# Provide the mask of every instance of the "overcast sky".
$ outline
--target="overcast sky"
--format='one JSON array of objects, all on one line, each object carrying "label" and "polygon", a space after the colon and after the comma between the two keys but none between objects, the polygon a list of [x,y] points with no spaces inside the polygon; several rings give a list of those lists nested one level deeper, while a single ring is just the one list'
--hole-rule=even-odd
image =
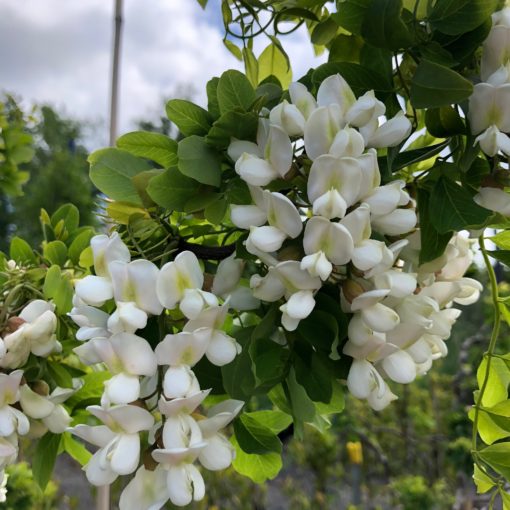
[{"label": "overcast sky", "polygon": [[[21,96],[28,103],[50,103],[69,116],[91,122],[95,127],[88,144],[93,148],[107,144],[107,127],[114,0],[0,0],[0,88]],[[195,0],[124,0],[124,15],[120,95],[120,134],[133,129],[137,119],[156,119],[163,107],[163,99],[186,95],[202,105],[205,101],[205,85],[209,78],[229,68],[241,68],[241,64],[224,48],[222,41],[223,32],[219,8],[219,0],[210,0],[207,10],[203,11]],[[284,39],[284,44],[291,57],[295,77],[299,77],[323,59],[315,60],[306,32],[300,30]],[[255,53],[259,53],[268,42],[260,40],[255,44]]]}]

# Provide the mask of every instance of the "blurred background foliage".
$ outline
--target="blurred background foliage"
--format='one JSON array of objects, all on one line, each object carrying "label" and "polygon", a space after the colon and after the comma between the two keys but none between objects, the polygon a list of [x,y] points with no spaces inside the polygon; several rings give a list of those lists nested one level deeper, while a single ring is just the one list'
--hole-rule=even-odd
[{"label": "blurred background foliage", "polygon": [[8,240],[14,235],[22,237],[33,246],[37,246],[42,240],[41,226],[37,219],[43,206],[50,215],[65,203],[73,203],[78,209],[83,223],[89,225],[96,224],[95,192],[88,176],[87,150],[83,144],[83,139],[85,126],[79,122],[65,117],[49,106],[34,107],[29,116],[20,107],[20,100],[9,94],[0,99],[0,122],[2,128],[0,132],[0,250],[5,251],[8,245]]}]

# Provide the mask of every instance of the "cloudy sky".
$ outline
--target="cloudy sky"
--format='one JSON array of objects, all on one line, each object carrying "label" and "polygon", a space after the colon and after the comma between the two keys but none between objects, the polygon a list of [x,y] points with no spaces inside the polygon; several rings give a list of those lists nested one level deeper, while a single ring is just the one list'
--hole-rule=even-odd
[{"label": "cloudy sky", "polygon": [[[0,88],[21,96],[26,103],[50,103],[69,116],[91,122],[94,129],[87,142],[93,148],[107,144],[107,124],[109,101],[110,58],[112,41],[114,0],[0,0]],[[209,78],[229,68],[241,68],[241,64],[224,48],[222,41],[223,32],[219,6],[220,0],[210,0],[207,10],[203,11],[195,0],[124,0],[124,14],[120,96],[120,133],[133,130],[137,119],[155,119],[162,110],[164,98],[187,96],[202,105],[205,101],[205,84]],[[291,57],[295,77],[301,76],[311,66],[323,60],[314,58],[306,33],[300,30],[284,39],[285,46]],[[259,40],[254,47],[257,55],[268,41]]]}]

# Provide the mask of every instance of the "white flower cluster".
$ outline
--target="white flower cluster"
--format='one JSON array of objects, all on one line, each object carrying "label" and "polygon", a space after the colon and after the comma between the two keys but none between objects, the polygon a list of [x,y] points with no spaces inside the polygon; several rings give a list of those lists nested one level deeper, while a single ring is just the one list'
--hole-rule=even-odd
[{"label": "white flower cluster", "polygon": [[[240,346],[222,330],[228,312],[229,297],[221,304],[216,294],[202,290],[205,278],[197,257],[187,250],[160,268],[146,260],[131,261],[129,250],[115,232],[111,237],[100,235],[91,240],[96,275],[90,275],[76,282],[73,311],[69,314],[80,327],[76,336],[83,344],[74,350],[85,364],[105,363],[112,376],[106,383],[100,406],[88,406],[88,410],[104,424],[99,426],[77,425],[71,430],[74,434],[99,447],[85,468],[88,481],[99,486],[112,483],[118,476],[138,472],[121,495],[120,510],[159,508],[169,499],[175,505],[182,506],[203,498],[205,489],[202,477],[193,461],[198,460],[205,469],[216,470],[227,468],[233,459],[233,447],[220,432],[240,411],[243,402],[228,400],[210,408],[206,417],[197,418],[197,409],[210,391],[202,391],[192,368],[205,355],[212,364],[221,366],[231,362],[240,350]],[[149,316],[161,316],[159,320],[165,322],[166,310],[179,310],[187,321],[184,326],[167,335],[153,348],[148,341],[135,333],[146,326]],[[229,259],[221,263],[212,289],[219,295],[226,296],[232,293],[245,302],[244,293],[239,291],[240,261]],[[140,435],[148,431],[153,469],[139,468],[141,449]],[[111,315],[98,307],[113,299],[116,307]],[[166,368],[161,381],[158,366]]]},{"label": "white flower cluster", "polygon": [[[266,275],[253,275],[250,283],[255,297],[271,303],[285,297],[286,302],[281,306],[283,327],[291,332],[315,307],[314,295],[326,281],[342,282],[341,302],[344,311],[352,314],[343,352],[353,358],[347,386],[354,396],[365,399],[376,410],[382,409],[395,397],[383,378],[406,384],[429,369],[433,360],[446,354],[445,341],[460,311],[450,307],[455,302],[469,303],[478,297],[479,283],[462,277],[472,259],[469,243],[458,236],[452,239],[444,256],[424,267],[400,255],[403,249],[414,256],[419,252],[411,248],[419,241],[415,204],[406,191],[404,182],[396,181],[381,186],[375,148],[396,146],[410,134],[411,124],[402,112],[386,122],[380,122],[386,109],[371,90],[357,99],[342,76],[334,75],[323,81],[315,99],[301,83],[292,83],[289,90],[292,103],[284,102],[275,107],[259,124],[257,143],[234,140],[229,147],[229,155],[235,162],[235,170],[249,186],[254,205],[232,205],[230,218],[239,228],[250,229],[245,248],[268,266]],[[296,174],[306,177],[307,197],[293,191],[288,196],[262,188],[276,179],[292,179]],[[286,241],[299,237],[303,231],[301,260],[287,260]],[[306,160],[311,160],[307,171]]]},{"label": "white flower cluster", "polygon": [[[479,143],[481,150],[487,155],[492,157],[499,153],[510,156],[510,138],[507,133],[510,133],[510,8],[506,7],[492,15],[492,28],[484,43],[481,64],[481,78],[483,82],[475,85],[473,93],[469,101],[469,117],[472,133],[477,136],[475,143]],[[506,216],[510,216],[510,195],[503,190],[497,187],[486,186],[481,188],[475,199],[478,204]]]},{"label": "white flower cluster", "polygon": [[[267,117],[260,120],[256,144],[244,141],[232,141],[228,153],[235,161],[235,170],[249,185],[254,205],[232,205],[230,217],[236,226],[250,230],[246,245],[247,250],[261,259],[270,268],[265,276],[254,275],[251,280],[254,297],[273,303],[285,296],[286,302],[281,308],[283,326],[288,330],[296,329],[300,320],[306,318],[315,307],[314,294],[331,275],[335,267],[351,264],[360,272],[378,272],[379,268],[393,265],[394,255],[384,242],[371,238],[373,229],[382,235],[397,236],[408,233],[415,227],[416,219],[414,204],[405,190],[403,182],[397,181],[381,187],[375,147],[395,146],[408,136],[412,126],[402,112],[387,122],[380,123],[385,107],[371,91],[357,99],[349,86],[339,74],[325,79],[318,91],[316,100],[301,83],[293,83],[289,88],[292,103],[284,102],[275,107]],[[284,178],[292,171],[306,173],[298,162],[304,154],[312,163],[307,179],[307,200],[297,196],[294,204],[288,196],[260,188],[277,178]],[[305,255],[300,261],[290,260],[278,261],[278,252],[288,238],[295,239],[303,232],[302,246]]]},{"label": "white flower cluster", "polygon": [[476,301],[482,288],[480,282],[463,276],[473,260],[472,242],[460,234],[455,235],[448,245],[443,256],[426,264],[419,265],[420,238],[418,230],[407,239],[394,245],[395,260],[399,258],[396,266],[379,273],[351,280],[343,289],[342,302],[345,311],[353,313],[348,329],[348,340],[342,351],[353,358],[347,381],[349,391],[358,398],[365,399],[374,410],[381,410],[395,398],[384,378],[403,384],[411,383],[419,375],[425,374],[430,368],[433,361],[445,356],[448,351],[445,342],[450,336],[452,327],[462,311],[452,307],[454,303],[466,305]]},{"label": "white flower cluster", "polygon": [[15,329],[1,338],[0,366],[4,371],[15,369],[8,373],[0,372],[0,500],[5,497],[5,467],[15,462],[18,456],[18,437],[29,434],[33,437],[39,437],[48,431],[57,434],[64,432],[70,424],[71,420],[68,412],[62,404],[80,387],[77,381],[74,388],[64,388],[56,387],[51,393],[47,383],[41,380],[28,384],[23,378],[23,370],[18,368],[25,365],[31,353],[39,357],[47,357],[53,352],[59,352],[62,348],[55,335],[57,323],[53,305],[41,300],[34,300],[27,305],[17,317],[11,317],[8,321],[8,328]]}]

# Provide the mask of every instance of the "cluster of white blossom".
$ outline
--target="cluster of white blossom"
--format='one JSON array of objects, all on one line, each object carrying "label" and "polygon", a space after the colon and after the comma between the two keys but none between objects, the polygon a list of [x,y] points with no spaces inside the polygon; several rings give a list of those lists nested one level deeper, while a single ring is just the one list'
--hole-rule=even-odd
[{"label": "cluster of white blossom", "polygon": [[[487,38],[484,43],[481,64],[481,78],[483,82],[476,84],[472,95],[469,101],[469,117],[472,133],[477,136],[475,143],[479,143],[481,150],[490,157],[503,153],[506,157],[510,157],[510,138],[507,133],[510,133],[510,8],[506,7],[492,15],[492,27]],[[499,187],[483,186],[475,197],[475,201],[482,206],[506,216],[510,216],[510,195]]]},{"label": "cluster of white blossom", "polygon": [[[370,91],[357,99],[342,76],[335,75],[324,80],[317,92],[317,99],[300,83],[292,83],[289,90],[292,103],[282,102],[260,120],[256,143],[234,140],[229,147],[229,155],[235,162],[235,170],[249,186],[253,205],[232,205],[230,218],[239,228],[250,229],[245,248],[268,266],[267,274],[253,276],[250,283],[255,297],[271,303],[285,297],[286,302],[281,307],[283,328],[292,331],[315,307],[314,295],[327,280],[342,284],[341,303],[344,311],[352,314],[348,329],[348,340],[342,351],[354,359],[348,377],[348,388],[355,397],[366,399],[375,410],[383,409],[394,397],[383,377],[405,385],[429,369],[433,360],[446,354],[444,340],[449,337],[452,324],[461,312],[450,307],[453,301],[466,303],[478,298],[479,282],[461,278],[473,257],[463,238],[456,236],[431,271],[401,258],[402,249],[414,254],[410,246],[419,240],[415,204],[405,189],[405,183],[397,180],[381,186],[376,148],[396,146],[410,134],[411,124],[402,112],[384,122],[385,105]],[[307,180],[307,197],[292,192],[287,195],[262,188],[278,178],[291,180],[298,173]],[[303,231],[301,260],[287,260],[286,240],[298,238]],[[445,268],[461,264],[461,268],[452,276]]]},{"label": "cluster of white blossom", "polygon": [[54,305],[42,300],[33,300],[18,315],[8,319],[6,331],[0,341],[0,366],[2,370],[0,374],[0,482],[1,488],[0,501],[5,498],[5,467],[15,462],[18,456],[18,436],[24,436],[30,433],[31,437],[39,437],[48,431],[57,434],[64,432],[68,427],[71,421],[69,414],[62,404],[68,398],[80,387],[77,381],[74,388],[64,388],[56,387],[50,394],[50,388],[44,380],[38,380],[29,384],[23,378],[23,368],[32,354],[38,357],[47,357],[52,353],[61,351],[61,345],[56,338],[57,319],[54,313]]},{"label": "cluster of white blossom", "polygon": [[[78,424],[71,430],[74,434],[99,447],[85,468],[88,481],[97,486],[110,484],[120,475],[136,474],[124,490],[120,500],[120,510],[161,508],[169,498],[174,505],[183,506],[204,497],[205,487],[200,472],[194,464],[197,459],[205,469],[216,470],[227,468],[233,459],[233,447],[220,432],[240,411],[243,402],[227,400],[209,409],[206,417],[198,418],[197,409],[210,391],[202,391],[192,368],[205,355],[213,365],[221,366],[231,362],[241,349],[236,341],[222,330],[229,307],[229,297],[221,304],[218,295],[226,296],[231,293],[243,296],[238,288],[242,262],[227,258],[218,269],[212,292],[203,290],[204,275],[197,258],[192,252],[184,251],[160,269],[150,261],[140,259],[131,261],[129,250],[116,233],[110,237],[102,234],[91,239],[95,273],[76,282],[74,304],[70,316],[78,325],[77,339],[84,343],[74,350],[85,364],[104,363],[113,377],[106,381],[100,406],[88,406],[88,410],[104,424],[95,426]],[[167,335],[154,346],[136,333],[147,325],[149,316],[157,316],[165,324],[166,310],[180,312],[182,319],[172,326],[173,333]],[[151,462],[139,468],[141,452],[140,433],[148,433]],[[115,310],[110,314],[99,308],[113,299]],[[175,325],[184,322],[184,327]]]}]

